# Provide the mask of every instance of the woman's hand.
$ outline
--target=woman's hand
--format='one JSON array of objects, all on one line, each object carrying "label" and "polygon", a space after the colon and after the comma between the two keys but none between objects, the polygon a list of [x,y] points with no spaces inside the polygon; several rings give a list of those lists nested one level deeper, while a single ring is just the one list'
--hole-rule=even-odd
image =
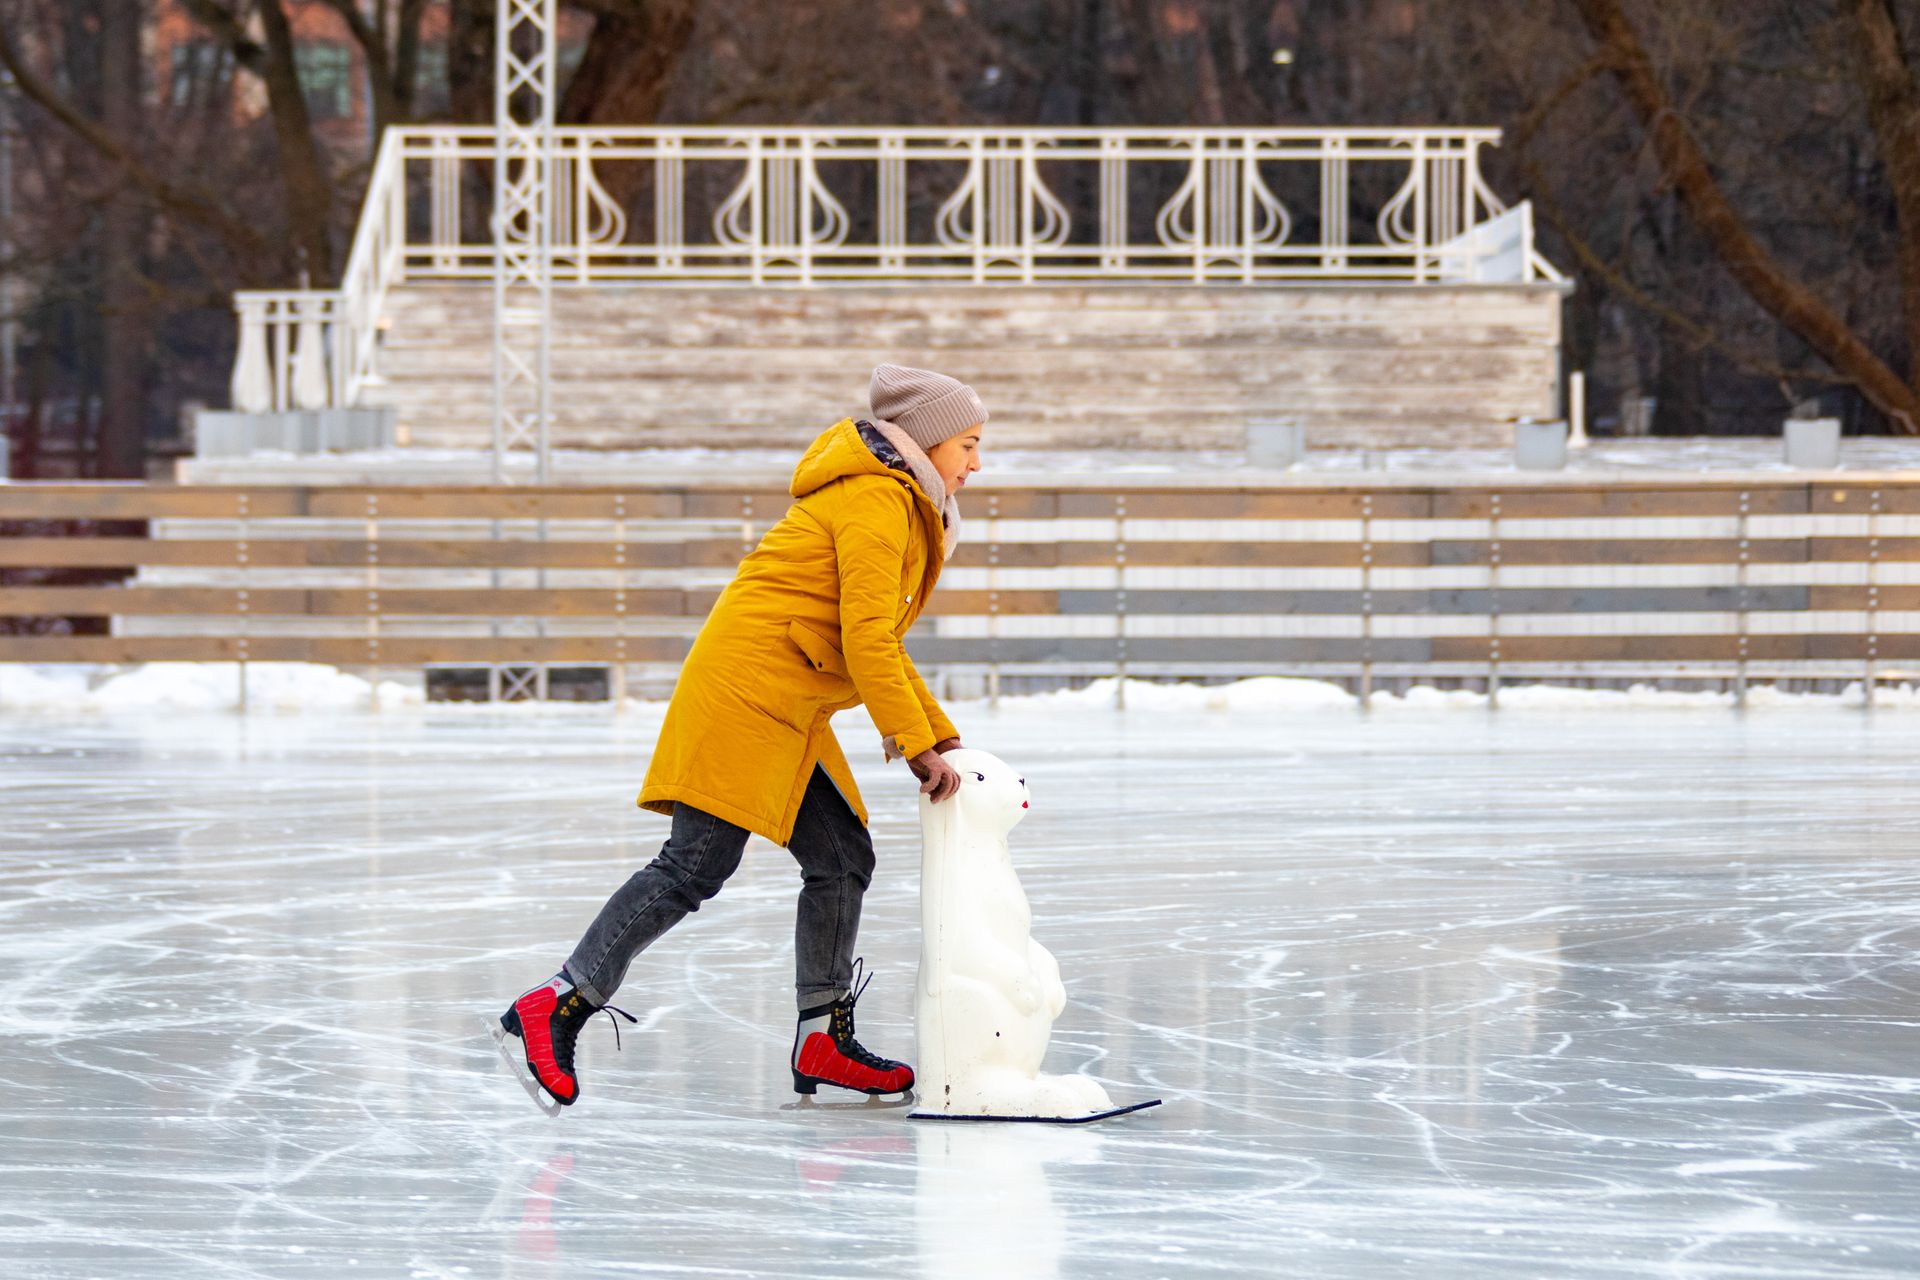
[{"label": "woman's hand", "polygon": [[953,737],[935,743],[932,750],[938,753],[944,754],[949,751],[962,748],[961,738]]},{"label": "woman's hand", "polygon": [[921,779],[920,793],[927,795],[932,803],[939,803],[953,795],[959,788],[961,781],[959,774],[942,759],[940,747],[936,745],[910,760],[909,765],[917,778]]}]

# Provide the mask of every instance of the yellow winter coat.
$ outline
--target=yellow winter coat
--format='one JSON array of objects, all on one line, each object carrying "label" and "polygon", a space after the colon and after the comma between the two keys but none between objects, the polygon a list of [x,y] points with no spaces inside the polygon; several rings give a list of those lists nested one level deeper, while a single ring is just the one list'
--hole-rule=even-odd
[{"label": "yellow winter coat", "polygon": [[886,467],[865,445],[852,418],[830,427],[807,449],[790,483],[795,503],[746,558],[708,616],[682,669],[638,801],[643,808],[669,815],[680,800],[785,846],[816,763],[823,766],[863,823],[869,818],[828,720],[833,713],[864,703],[879,730],[909,758],[958,733],[921,680],[901,642],[941,574],[943,534],[938,506],[907,474]]}]

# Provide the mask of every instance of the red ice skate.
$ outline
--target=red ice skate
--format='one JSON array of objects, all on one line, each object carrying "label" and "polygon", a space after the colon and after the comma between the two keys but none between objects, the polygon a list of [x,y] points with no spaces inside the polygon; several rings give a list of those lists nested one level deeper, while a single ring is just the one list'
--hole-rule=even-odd
[{"label": "red ice skate", "polygon": [[[618,1015],[636,1023],[634,1016],[612,1006],[595,1006],[561,974],[521,995],[500,1018],[493,1035],[504,1058],[532,1099],[550,1115],[557,1115],[559,1107],[572,1105],[579,1097],[579,1084],[574,1067],[574,1048],[580,1030],[596,1013],[606,1012],[613,1023],[619,1048]],[[519,1046],[510,1045],[508,1037],[519,1039]]]},{"label": "red ice skate", "polygon": [[[909,1092],[915,1077],[910,1066],[872,1054],[855,1040],[854,1007],[872,975],[868,976],[840,1000],[800,1013],[791,1062],[795,1091],[811,1096],[822,1083],[872,1095],[897,1094]],[[856,977],[863,962],[855,960]]]}]

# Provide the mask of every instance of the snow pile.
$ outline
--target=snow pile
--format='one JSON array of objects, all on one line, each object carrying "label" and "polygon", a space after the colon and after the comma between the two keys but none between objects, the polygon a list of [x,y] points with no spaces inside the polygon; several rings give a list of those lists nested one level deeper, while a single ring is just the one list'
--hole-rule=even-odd
[{"label": "snow pile", "polygon": [[[240,672],[236,663],[155,662],[125,669],[76,666],[25,667],[0,663],[0,711],[125,713],[234,711],[240,708]],[[334,711],[370,709],[377,698],[382,707],[421,702],[420,691],[391,681],[375,683],[320,663],[249,663],[245,670],[248,709],[279,711]]]},{"label": "snow pile", "polygon": [[[1223,685],[1172,684],[1133,679],[1125,681],[1125,704],[1128,709],[1149,712],[1186,713],[1205,711],[1294,711],[1354,707],[1358,700],[1339,686],[1324,681],[1287,677],[1254,677]],[[1069,706],[1114,706],[1117,693],[1117,679],[1098,679],[1083,688],[1028,695],[1031,699]]]},{"label": "snow pile", "polygon": [[[1255,677],[1221,685],[1171,684],[1127,679],[1123,703],[1130,710],[1157,713],[1291,713],[1358,708],[1358,697],[1333,683],[1305,678]],[[1647,708],[1733,708],[1737,701],[1731,692],[1662,690],[1645,684],[1622,689],[1581,688],[1534,684],[1503,685],[1497,697],[1500,710],[1569,711]],[[1486,709],[1490,702],[1484,692],[1416,686],[1401,694],[1376,691],[1370,705],[1376,710]],[[1856,682],[1837,694],[1792,693],[1761,684],[1748,689],[1748,707],[1859,707],[1865,704],[1864,688]],[[1112,707],[1117,699],[1116,679],[1105,678],[1078,689],[1031,695],[1032,700],[1067,706]],[[1920,685],[1884,685],[1876,692],[1875,707],[1920,708]]]},{"label": "snow pile", "polygon": [[[30,666],[0,663],[0,713],[70,713],[233,712],[241,707],[237,664],[160,662],[125,668],[78,665]],[[1321,680],[1287,677],[1254,677],[1216,686],[1127,679],[1123,699],[1128,710],[1151,714],[1294,714],[1357,709],[1358,698],[1341,686]],[[251,663],[246,666],[246,705],[250,711],[337,712],[424,706],[423,690],[416,684],[368,680],[326,665],[303,663]],[[1502,710],[1554,712],[1643,708],[1732,708],[1736,702],[1731,692],[1673,691],[1638,685],[1625,689],[1594,689],[1519,683],[1501,688],[1497,703]],[[1376,692],[1370,706],[1375,710],[1486,709],[1489,700],[1483,692],[1415,687],[1402,694]],[[1856,683],[1835,694],[1802,694],[1757,684],[1748,691],[1748,707],[1862,707],[1865,689]],[[434,713],[605,713],[607,702],[432,703]],[[1027,706],[1069,708],[1113,708],[1119,682],[1106,677],[1081,688],[1020,696]],[[1875,698],[1876,707],[1920,709],[1920,685],[1882,685]],[[629,708],[661,710],[665,704],[628,700]]]},{"label": "snow pile", "polygon": [[65,710],[84,703],[89,698],[89,677],[87,668],[72,666],[33,667],[0,662],[0,710]]}]

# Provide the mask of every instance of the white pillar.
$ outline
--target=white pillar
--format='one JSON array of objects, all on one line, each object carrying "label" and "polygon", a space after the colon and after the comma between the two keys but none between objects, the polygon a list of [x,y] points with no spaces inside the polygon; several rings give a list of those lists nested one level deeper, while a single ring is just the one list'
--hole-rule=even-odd
[{"label": "white pillar", "polygon": [[240,331],[235,363],[230,384],[230,400],[233,408],[242,412],[261,413],[273,409],[272,377],[267,346],[266,300],[241,295],[236,300]]},{"label": "white pillar", "polygon": [[294,304],[297,311],[297,341],[293,385],[294,406],[305,411],[328,408],[330,396],[325,348],[325,336],[321,313],[327,302],[323,297],[308,295],[299,298]]}]

